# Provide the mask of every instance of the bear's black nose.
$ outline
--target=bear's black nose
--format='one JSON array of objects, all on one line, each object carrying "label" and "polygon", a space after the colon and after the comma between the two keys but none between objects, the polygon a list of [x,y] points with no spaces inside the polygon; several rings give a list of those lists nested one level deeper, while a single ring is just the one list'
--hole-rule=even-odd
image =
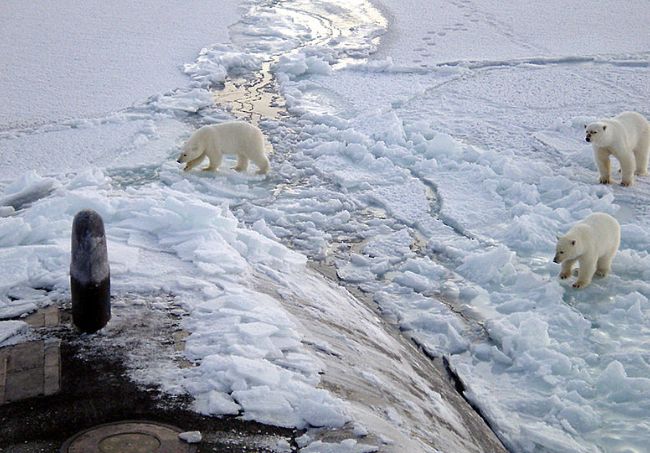
[{"label": "bear's black nose", "polygon": [[588,135],[586,138],[587,143],[588,142],[590,142],[590,138]]}]

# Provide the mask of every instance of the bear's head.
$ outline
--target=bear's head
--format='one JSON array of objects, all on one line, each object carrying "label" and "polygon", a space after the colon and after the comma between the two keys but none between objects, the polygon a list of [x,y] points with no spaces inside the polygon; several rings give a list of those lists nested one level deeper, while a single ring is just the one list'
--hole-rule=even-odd
[{"label": "bear's head", "polygon": [[557,239],[556,251],[555,256],[553,260],[554,263],[560,263],[566,260],[572,259],[576,258],[582,254],[579,243],[578,239],[569,233],[564,236],[558,236]]},{"label": "bear's head", "polygon": [[202,152],[199,148],[198,143],[192,138],[186,142],[181,151],[181,153],[177,161],[179,163],[185,163],[195,159],[199,157]]},{"label": "bear's head", "polygon": [[601,121],[598,121],[585,125],[585,133],[586,135],[585,140],[598,146],[606,146],[608,142],[607,124]]}]

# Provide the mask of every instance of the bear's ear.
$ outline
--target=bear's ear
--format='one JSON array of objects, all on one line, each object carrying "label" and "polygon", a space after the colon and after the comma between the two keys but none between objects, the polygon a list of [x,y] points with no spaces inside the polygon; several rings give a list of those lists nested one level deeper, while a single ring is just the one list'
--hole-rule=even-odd
[{"label": "bear's ear", "polygon": [[589,125],[585,124],[584,125],[584,129],[587,129],[587,126]]},{"label": "bear's ear", "polygon": [[572,239],[571,244],[573,247],[576,243],[576,241],[574,240],[573,241]]}]

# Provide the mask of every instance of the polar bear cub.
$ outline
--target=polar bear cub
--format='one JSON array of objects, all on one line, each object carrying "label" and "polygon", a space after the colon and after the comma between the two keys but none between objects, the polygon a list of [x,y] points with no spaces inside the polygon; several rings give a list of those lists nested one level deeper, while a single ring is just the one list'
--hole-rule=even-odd
[{"label": "polar bear cub", "polygon": [[591,123],[585,126],[586,132],[586,141],[592,143],[595,161],[598,167],[600,175],[599,183],[610,184],[610,160],[608,156],[612,155],[619,160],[622,174],[622,186],[628,186],[634,183],[634,175],[647,175],[648,164],[650,149],[650,127],[648,121],[641,114],[634,112],[624,112],[614,117]]},{"label": "polar bear cub", "polygon": [[221,164],[224,154],[237,155],[237,164],[234,169],[241,172],[247,171],[249,160],[254,162],[258,168],[257,174],[268,174],[270,164],[265,152],[263,134],[258,127],[242,121],[229,121],[220,124],[203,126],[193,133],[182,149],[182,153],[178,159],[178,163],[186,163],[184,170],[188,171],[200,164],[207,156],[209,164],[204,171],[216,171]]},{"label": "polar bear cub", "polygon": [[594,274],[603,277],[609,273],[612,261],[619,247],[620,241],[620,226],[617,220],[605,213],[593,213],[572,227],[564,236],[558,237],[554,262],[561,263],[560,279],[567,279],[571,274],[572,268],[575,262],[579,262],[578,277],[572,287],[581,288],[588,286],[591,282]]}]

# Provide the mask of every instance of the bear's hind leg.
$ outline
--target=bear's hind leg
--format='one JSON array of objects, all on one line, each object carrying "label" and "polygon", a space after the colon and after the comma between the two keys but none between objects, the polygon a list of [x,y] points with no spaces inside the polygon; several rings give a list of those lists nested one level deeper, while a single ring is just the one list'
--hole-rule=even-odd
[{"label": "bear's hind leg", "polygon": [[263,174],[267,174],[269,170],[270,167],[270,163],[268,159],[265,155],[264,155],[257,157],[254,161],[257,166],[258,166],[258,170],[256,173],[260,175]]},{"label": "bear's hind leg", "polygon": [[634,151],[635,158],[636,162],[636,174],[639,175],[644,176],[648,174],[648,166],[650,155],[650,126],[642,136]]},{"label": "bear's hind leg", "polygon": [[609,273],[611,269],[611,264],[615,255],[613,253],[600,257],[597,262],[595,274],[600,277],[606,277]]},{"label": "bear's hind leg", "polygon": [[237,163],[237,165],[233,169],[239,172],[244,172],[247,170],[249,161],[247,157],[241,154],[238,154]]}]

